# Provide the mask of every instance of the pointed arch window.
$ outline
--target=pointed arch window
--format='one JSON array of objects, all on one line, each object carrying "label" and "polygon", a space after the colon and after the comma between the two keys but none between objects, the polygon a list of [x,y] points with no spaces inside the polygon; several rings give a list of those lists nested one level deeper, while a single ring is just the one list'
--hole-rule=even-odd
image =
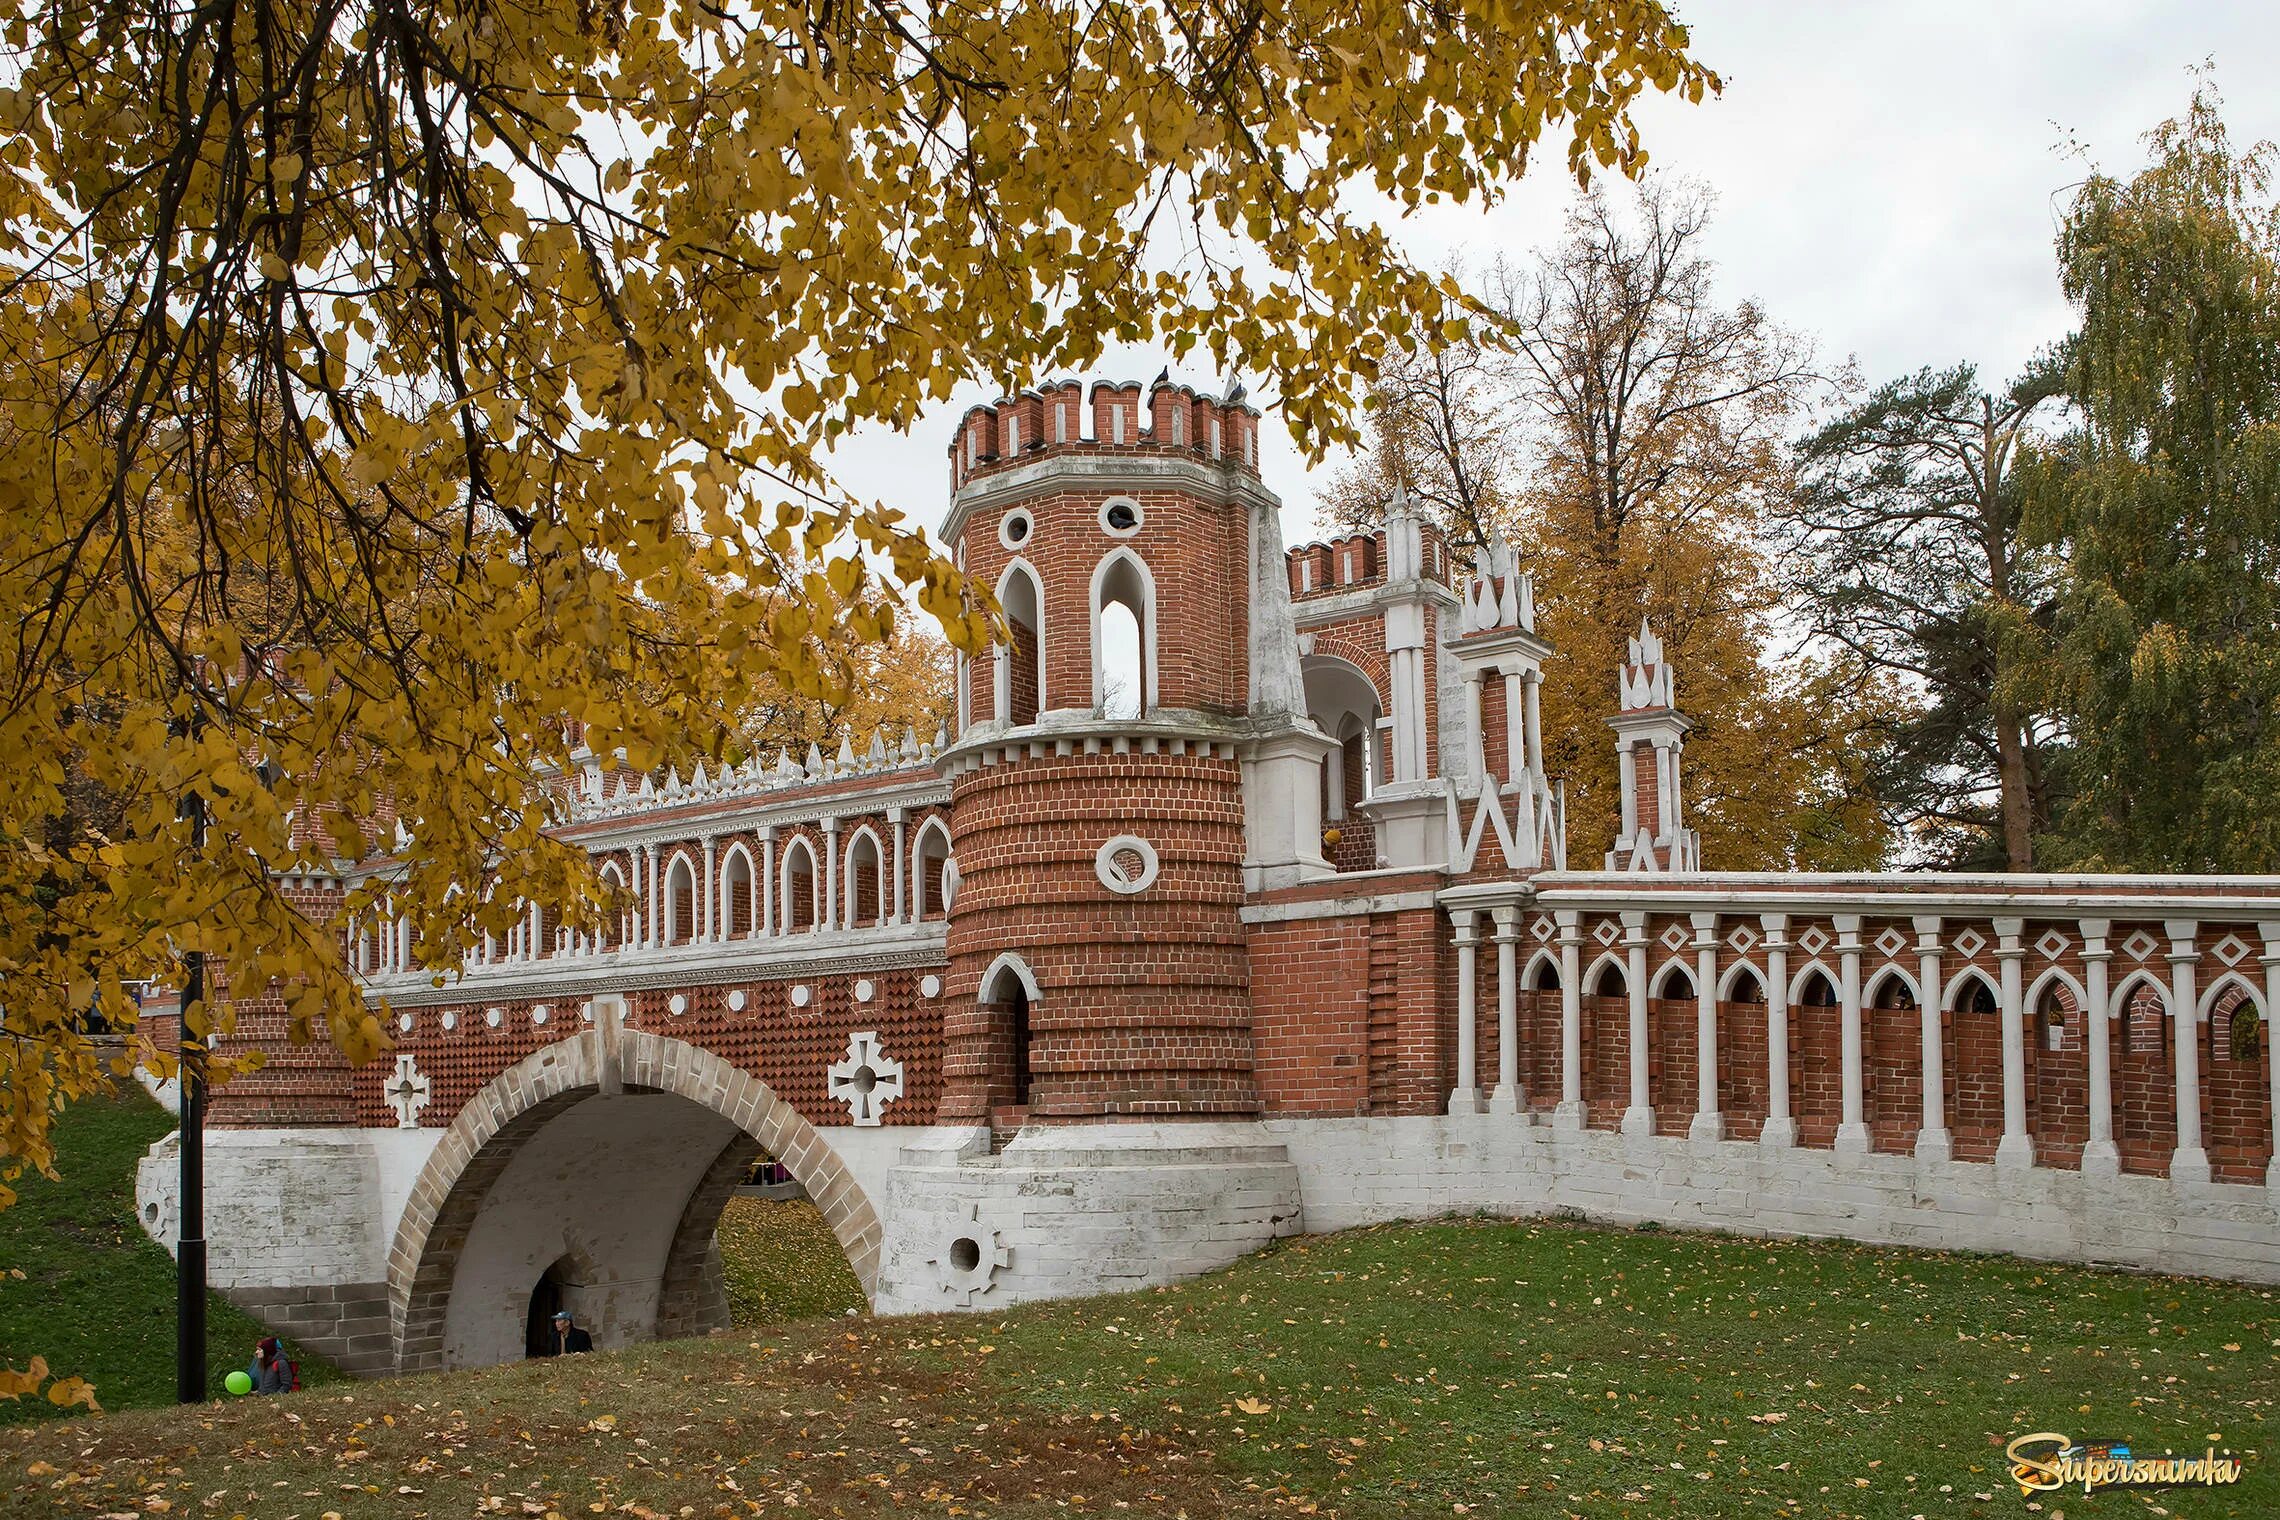
[{"label": "pointed arch window", "polygon": [[1093,649],[1093,705],[1097,715],[1107,718],[1137,718],[1155,709],[1157,697],[1153,579],[1144,561],[1132,549],[1119,548],[1103,558],[1093,576],[1091,594]]},{"label": "pointed arch window", "polygon": [[1007,567],[997,589],[999,603],[1009,625],[1010,641],[995,648],[993,682],[996,719],[1019,727],[1034,723],[1045,705],[1044,630],[1041,589],[1034,573],[1025,562],[1017,561]]}]

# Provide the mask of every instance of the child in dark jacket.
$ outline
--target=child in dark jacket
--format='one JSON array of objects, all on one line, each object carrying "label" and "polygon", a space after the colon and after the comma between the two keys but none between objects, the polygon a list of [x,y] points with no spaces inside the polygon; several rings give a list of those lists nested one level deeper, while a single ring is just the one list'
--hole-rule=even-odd
[{"label": "child in dark jacket", "polygon": [[248,1369],[256,1394],[267,1395],[292,1391],[298,1387],[297,1370],[291,1361],[283,1355],[280,1341],[275,1337],[265,1337],[257,1345],[254,1357]]}]

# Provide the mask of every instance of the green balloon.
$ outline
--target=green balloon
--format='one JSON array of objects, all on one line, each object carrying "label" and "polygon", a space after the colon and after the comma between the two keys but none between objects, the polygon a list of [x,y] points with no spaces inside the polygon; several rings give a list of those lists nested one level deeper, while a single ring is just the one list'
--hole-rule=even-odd
[{"label": "green balloon", "polygon": [[242,1370],[233,1370],[225,1378],[225,1387],[230,1394],[242,1396],[251,1392],[253,1387],[253,1381],[250,1375]]}]

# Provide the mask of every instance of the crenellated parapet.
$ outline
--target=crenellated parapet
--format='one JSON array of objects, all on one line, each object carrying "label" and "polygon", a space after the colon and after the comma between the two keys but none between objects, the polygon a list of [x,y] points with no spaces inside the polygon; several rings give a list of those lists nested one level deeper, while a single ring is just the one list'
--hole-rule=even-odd
[{"label": "crenellated parapet", "polygon": [[1259,412],[1235,395],[1225,399],[1168,381],[1145,388],[1136,382],[1100,381],[1089,387],[1074,379],[1052,383],[967,410],[949,449],[953,492],[977,479],[1043,457],[1129,451],[1187,457],[1258,476]]}]

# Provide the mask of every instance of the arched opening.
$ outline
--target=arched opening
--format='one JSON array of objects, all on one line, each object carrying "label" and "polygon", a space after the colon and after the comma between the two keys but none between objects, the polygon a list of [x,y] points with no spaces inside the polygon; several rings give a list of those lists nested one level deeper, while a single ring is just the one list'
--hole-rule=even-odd
[{"label": "arched opening", "polygon": [[619,950],[630,936],[633,922],[630,894],[624,877],[615,862],[605,863],[599,873],[599,881],[605,897],[613,906],[606,910],[601,931],[601,949],[605,951]]},{"label": "arched opening", "polygon": [[755,871],[750,853],[740,843],[729,848],[722,862],[720,888],[722,908],[721,923],[722,931],[727,938],[740,938],[751,934],[755,925]]},{"label": "arched opening", "polygon": [[1812,1008],[1835,1008],[1838,1003],[1837,991],[1830,978],[1817,968],[1809,972],[1800,986],[1798,994],[1793,1001],[1796,1006]]},{"label": "arched opening", "polygon": [[1536,991],[1558,991],[1560,986],[1557,964],[1547,957],[1537,966],[1532,986]]},{"label": "arched opening", "polygon": [[2034,1026],[2046,1050],[2054,1052],[2081,1048],[2080,1023],[2074,998],[2063,983],[2053,980],[2043,990],[2035,1002]]},{"label": "arched opening", "polygon": [[844,882],[844,927],[875,927],[885,920],[885,895],[883,889],[882,852],[876,835],[866,827],[857,830],[847,849]]},{"label": "arched opening", "polygon": [[2167,991],[2153,978],[2141,972],[2126,979],[2113,995],[2115,1014],[2110,1041],[2113,1134],[2123,1172],[2165,1176],[2176,1141],[2175,1067]]},{"label": "arched opening", "polygon": [[1627,977],[1620,961],[1613,954],[1604,956],[1583,974],[1579,1011],[1582,1017],[1585,1052],[1584,1089],[1587,1123],[1591,1128],[1617,1128],[1628,1104],[1629,1024]]},{"label": "arched opening", "polygon": [[782,932],[788,934],[814,929],[820,920],[819,905],[820,886],[814,851],[806,838],[792,839],[785,847],[782,868]]},{"label": "arched opening", "polygon": [[2205,1051],[2202,1078],[2203,1140],[2216,1180],[2253,1183],[2262,1181],[2272,1157],[2271,1093],[2261,1000],[2249,982],[2234,972],[2220,976],[2203,995]]},{"label": "arched opening", "polygon": [[1997,991],[1984,975],[1975,970],[1968,971],[1952,985],[1948,1005],[1953,1010],[1979,1015],[1991,1015],[2000,1013],[2000,1000]]},{"label": "arched opening", "polygon": [[993,682],[997,720],[1017,726],[1034,723],[1044,704],[1043,626],[1041,589],[1033,571],[1022,561],[1009,565],[997,589],[1000,606],[1009,623],[1010,643],[997,646],[994,657]]},{"label": "arched opening", "polygon": [[1144,563],[1129,549],[1117,549],[1103,559],[1094,574],[1092,588],[1094,709],[1098,716],[1111,719],[1137,718],[1154,709],[1157,699],[1152,579]]},{"label": "arched opening", "polygon": [[1865,1005],[1872,1009],[1887,1011],[1902,1011],[1915,1010],[1918,1005],[1914,988],[1905,975],[1897,970],[1888,968],[1876,976],[1869,986]]},{"label": "arched opening", "polygon": [[[760,1153],[759,1129],[782,1134],[781,1154],[799,1156],[800,1176],[867,1292],[875,1273],[879,1221],[862,1189],[820,1134],[757,1080],[696,1046],[626,1029],[617,1045],[622,1072],[656,1073],[661,1089],[604,1080],[604,1041],[594,1031],[557,1043],[498,1077],[465,1107],[415,1184],[390,1252],[389,1285],[400,1373],[494,1364],[528,1355],[557,1307],[569,1308],[599,1349],[708,1332],[729,1323],[715,1234],[722,1212]],[[748,1114],[749,1131],[730,1116]]]},{"label": "arched opening", "polygon": [[1665,967],[1652,987],[1650,997],[1660,1000],[1680,1000],[1694,998],[1695,992],[1692,977],[1682,965],[1673,962]]},{"label": "arched opening", "polygon": [[697,911],[695,873],[687,856],[677,856],[666,873],[666,943],[676,946],[689,943],[696,937]]},{"label": "arched opening", "polygon": [[1025,1110],[1032,1100],[1034,1007],[1039,997],[1034,975],[1019,957],[1009,953],[1000,956],[983,977],[977,1002],[990,1014],[989,1052],[991,1109],[1006,1105]]},{"label": "arched opening", "polygon": [[921,919],[940,919],[946,917],[948,905],[945,899],[945,875],[950,856],[950,840],[947,828],[939,816],[930,818],[920,827],[914,846],[913,870],[914,916]]},{"label": "arched opening", "polygon": [[1763,1006],[1767,1001],[1764,983],[1754,968],[1745,965],[1738,968],[1727,984],[1723,1001]]},{"label": "arched opening", "polygon": [[1383,783],[1375,738],[1382,710],[1375,685],[1364,671],[1347,660],[1327,655],[1309,655],[1302,661],[1302,676],[1310,720],[1338,746],[1324,757],[1320,781],[1322,817],[1327,828],[1339,831],[1327,852],[1340,870],[1366,870],[1377,865],[1373,824],[1357,810]]}]

